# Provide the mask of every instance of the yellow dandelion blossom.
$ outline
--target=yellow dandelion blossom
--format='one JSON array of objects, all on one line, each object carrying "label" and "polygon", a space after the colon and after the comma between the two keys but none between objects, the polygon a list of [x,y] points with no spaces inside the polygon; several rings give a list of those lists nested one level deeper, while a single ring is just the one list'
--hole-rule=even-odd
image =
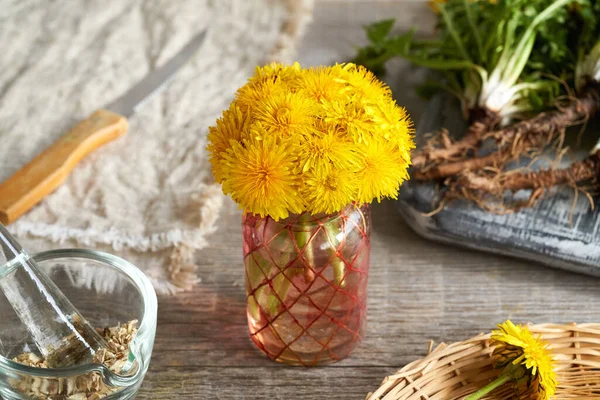
[{"label": "yellow dandelion blossom", "polygon": [[232,102],[228,110],[224,111],[222,117],[218,119],[215,126],[209,127],[208,140],[209,143],[207,147],[211,155],[210,160],[216,180],[221,183],[224,178],[220,162],[226,152],[230,147],[230,141],[234,141],[238,142],[245,138],[249,130],[249,118],[241,111],[236,102]]},{"label": "yellow dandelion blossom", "polygon": [[324,101],[322,105],[323,109],[323,119],[326,123],[339,129],[347,133],[350,138],[357,144],[366,143],[371,139],[372,135],[371,130],[373,126],[372,122],[364,109],[360,104],[349,102],[342,97],[342,100]]},{"label": "yellow dandelion blossom", "polygon": [[314,98],[317,102],[321,102],[325,100],[331,101],[339,97],[340,92],[344,89],[344,85],[337,79],[335,74],[332,73],[332,67],[320,67],[307,70],[302,77],[302,89],[306,92],[307,96]]},{"label": "yellow dandelion blossom", "polygon": [[393,101],[385,101],[366,107],[366,111],[376,126],[374,130],[379,136],[397,146],[400,151],[404,161],[410,164],[410,152],[415,146],[413,138],[414,130],[413,124],[405,109],[399,106]]},{"label": "yellow dandelion blossom", "polygon": [[262,101],[289,91],[290,89],[284,82],[268,80],[267,81],[251,84],[247,84],[239,89],[236,95],[236,101],[240,108],[246,112],[250,112]]},{"label": "yellow dandelion blossom", "polygon": [[260,121],[266,130],[275,135],[282,137],[290,136],[295,137],[308,134],[314,131],[316,108],[316,103],[310,98],[306,97],[299,93],[286,92],[277,94],[273,97],[267,98],[257,102],[253,114],[257,121]]},{"label": "yellow dandelion blossom", "polygon": [[393,146],[386,142],[379,140],[372,140],[365,147],[360,155],[360,168],[358,174],[359,187],[357,199],[359,203],[369,203],[375,199],[379,201],[384,197],[397,198],[400,185],[404,180],[408,179],[407,164],[401,157],[399,153]]},{"label": "yellow dandelion blossom", "polygon": [[322,169],[309,172],[303,176],[304,188],[303,186],[302,195],[311,206],[311,213],[325,213],[329,214],[339,211],[354,200],[357,188],[357,176],[350,171],[339,169],[334,169],[324,170]]},{"label": "yellow dandelion blossom", "polygon": [[303,172],[313,169],[323,170],[340,169],[356,169],[359,164],[354,144],[341,136],[333,129],[322,135],[312,135],[308,137],[300,144],[299,155],[300,166]]},{"label": "yellow dandelion blossom", "polygon": [[554,361],[546,345],[540,337],[534,337],[528,328],[524,326],[516,326],[509,320],[504,323],[499,325],[498,330],[493,331],[490,344],[495,346],[493,356],[499,367],[504,367],[509,364],[522,366],[526,369],[528,374],[533,378],[532,384],[537,385],[538,393],[538,400],[548,400],[556,393],[556,374],[554,370]]},{"label": "yellow dandelion blossom", "polygon": [[267,140],[271,137],[275,137],[266,130],[262,124],[258,121],[256,121],[250,126],[248,135],[249,139],[259,141],[263,140]]},{"label": "yellow dandelion blossom", "polygon": [[263,217],[269,215],[277,220],[285,218],[291,213],[300,213],[306,208],[298,192],[299,181],[294,172],[296,165],[296,160],[288,142],[284,141],[279,143],[273,137],[269,137],[264,140],[251,140],[245,141],[244,145],[238,142],[233,143],[222,162],[227,176],[223,189],[225,194],[230,194],[235,201],[242,205],[247,212],[257,214]]},{"label": "yellow dandelion blossom", "polygon": [[278,63],[272,63],[261,67],[257,67],[255,75],[249,79],[249,84],[254,84],[268,82],[284,82],[290,87],[296,86],[302,75],[302,70],[299,63],[296,62],[292,65],[285,65]]},{"label": "yellow dandelion blossom", "polygon": [[345,69],[346,73],[339,78],[339,81],[346,84],[345,94],[351,96],[357,96],[359,101],[381,101],[390,100],[392,95],[390,87],[377,78],[373,73],[363,66],[357,66],[353,64],[347,64]]}]

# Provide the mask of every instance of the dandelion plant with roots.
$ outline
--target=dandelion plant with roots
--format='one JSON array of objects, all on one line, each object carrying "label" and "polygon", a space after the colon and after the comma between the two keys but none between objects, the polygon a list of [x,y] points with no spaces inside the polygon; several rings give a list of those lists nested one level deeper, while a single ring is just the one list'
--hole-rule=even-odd
[{"label": "dandelion plant with roots", "polygon": [[472,171],[489,166],[501,165],[524,154],[526,147],[537,149],[542,145],[546,144],[558,133],[564,132],[566,128],[586,121],[600,111],[600,81],[594,75],[594,69],[600,67],[600,55],[595,48],[594,52],[585,57],[585,67],[581,65],[579,70],[584,83],[579,85],[579,95],[569,101],[567,105],[558,110],[538,115],[532,119],[521,122],[500,132],[493,132],[498,137],[503,137],[511,143],[517,143],[484,157],[476,157],[460,162],[447,164],[441,167],[463,172],[456,184],[464,193],[475,192],[470,195],[475,197],[478,191],[493,195],[498,198],[502,197],[505,191],[516,192],[520,190],[532,190],[530,198],[516,208],[532,205],[553,187],[567,184],[572,186],[584,182],[600,180],[600,137],[597,143],[591,150],[590,155],[582,161],[578,161],[565,168],[552,168],[535,171],[514,172],[506,171],[478,174]]},{"label": "dandelion plant with roots", "polygon": [[397,55],[417,65],[442,72],[440,81],[426,86],[448,90],[459,98],[471,124],[463,139],[452,141],[444,131],[414,153],[412,178],[422,181],[444,181],[448,189],[444,199],[468,198],[489,209],[508,211],[504,208],[486,207],[482,198],[489,194],[501,199],[506,191],[532,190],[530,200],[518,206],[529,206],[556,185],[598,181],[600,154],[596,145],[589,157],[566,168],[535,171],[506,171],[506,163],[525,157],[534,158],[550,145],[557,148],[557,154],[564,154],[564,135],[568,127],[584,123],[600,111],[600,4],[594,0],[509,0],[503,1],[450,0],[432,2],[438,17],[437,38],[432,40],[416,40],[413,32],[394,36],[389,22],[366,27],[371,44],[359,50],[357,60],[380,71],[384,71],[384,62]]},{"label": "dandelion plant with roots", "polygon": [[[476,146],[487,130],[518,115],[537,110],[553,103],[559,93],[560,84],[529,61],[538,33],[542,30],[547,32],[549,21],[559,25],[560,17],[565,18],[566,6],[574,0],[542,1],[511,0],[494,3],[479,1],[455,0],[437,4],[439,19],[437,40],[416,40],[413,32],[389,38],[391,27],[388,21],[366,28],[373,45],[360,50],[356,59],[358,63],[380,52],[379,56],[363,63],[381,71],[381,63],[397,55],[417,65],[442,72],[443,79],[438,86],[456,95],[461,101],[463,111],[472,124],[464,138],[460,141],[441,149],[429,146],[413,155],[413,164],[418,167],[430,162],[435,162],[451,159]],[[544,49],[552,57],[556,57],[557,49]],[[561,51],[567,44],[559,46]]]},{"label": "dandelion plant with roots", "polygon": [[[577,44],[578,60],[574,68],[573,96],[569,97],[568,102],[556,110],[540,114],[530,119],[515,124],[501,131],[492,133],[497,137],[502,137],[508,143],[519,142],[518,146],[506,147],[500,151],[484,157],[478,157],[453,165],[464,171],[472,171],[492,165],[500,165],[523,154],[523,147],[538,148],[570,126],[584,123],[600,111],[600,39],[600,4],[594,2],[578,9],[582,17],[578,33]],[[458,185],[464,193],[468,193],[473,198],[478,197],[477,192],[490,194],[497,198],[501,198],[505,191],[516,192],[520,190],[531,190],[530,198],[526,202],[518,204],[515,209],[525,206],[531,206],[556,186],[563,185],[575,186],[585,182],[599,183],[600,177],[600,137],[597,144],[592,148],[588,157],[565,168],[551,168],[535,171],[505,171],[485,173],[466,172],[459,180]]]}]

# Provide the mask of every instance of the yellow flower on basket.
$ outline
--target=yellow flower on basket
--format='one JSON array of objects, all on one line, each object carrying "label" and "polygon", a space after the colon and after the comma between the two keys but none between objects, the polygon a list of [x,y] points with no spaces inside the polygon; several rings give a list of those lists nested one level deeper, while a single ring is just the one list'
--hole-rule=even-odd
[{"label": "yellow flower on basket", "polygon": [[464,400],[474,400],[479,399],[507,382],[515,382],[519,385],[524,385],[528,388],[532,388],[537,395],[537,400],[549,400],[555,395],[557,384],[553,358],[545,343],[541,337],[535,337],[526,326],[516,326],[509,320],[497,326],[500,329],[492,331],[490,345],[494,346],[493,357],[497,368],[503,368],[502,374],[496,380]]},{"label": "yellow flower on basket", "polygon": [[364,67],[349,64],[303,69],[297,63],[288,67],[277,63],[258,68],[254,76],[237,92],[235,100],[213,127],[209,127],[208,148],[215,178],[245,211],[279,220],[296,213],[335,213],[351,203],[364,204],[387,197],[396,198],[400,186],[408,177],[407,169],[410,164],[410,150],[414,147],[412,122],[404,109],[396,104],[389,88]]},{"label": "yellow flower on basket", "polygon": [[505,367],[509,364],[524,366],[538,386],[538,399],[543,400],[549,399],[556,393],[556,374],[554,370],[554,361],[546,345],[541,338],[532,336],[533,335],[526,326],[516,326],[509,319],[504,323],[499,325],[499,330],[493,331],[491,339],[491,345],[495,346],[493,355],[498,366]]}]

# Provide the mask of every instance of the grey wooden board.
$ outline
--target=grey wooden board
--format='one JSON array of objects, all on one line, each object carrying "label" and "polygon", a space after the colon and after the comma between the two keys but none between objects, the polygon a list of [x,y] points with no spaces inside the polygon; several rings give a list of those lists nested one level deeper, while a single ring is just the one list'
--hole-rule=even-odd
[{"label": "grey wooden board", "polygon": [[[433,184],[410,182],[402,187],[398,204],[398,209],[409,225],[418,233],[427,238],[481,250],[533,260],[550,266],[600,277],[600,208],[593,210],[588,199],[581,194],[576,199],[574,189],[567,187],[558,188],[555,192],[542,200],[535,207],[523,209],[515,213],[499,215],[488,212],[469,201],[456,201],[449,204],[439,213],[429,217],[422,215],[435,208],[439,200],[439,192]],[[442,127],[449,128],[449,132],[463,132],[464,126],[457,104],[447,96],[440,95],[434,98],[429,104],[417,129],[418,142],[422,142],[425,135]],[[529,193],[522,190],[514,199],[527,198]]]}]

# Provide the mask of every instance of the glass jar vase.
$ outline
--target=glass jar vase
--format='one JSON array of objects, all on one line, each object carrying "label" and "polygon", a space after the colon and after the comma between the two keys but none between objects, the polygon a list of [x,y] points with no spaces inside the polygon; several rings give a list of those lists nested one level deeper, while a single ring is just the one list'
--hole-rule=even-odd
[{"label": "glass jar vase", "polygon": [[310,366],[332,363],[347,357],[362,338],[365,325],[370,246],[371,224],[369,205],[349,205],[340,212],[329,215],[296,215],[277,222],[271,218],[247,214],[243,218],[243,245],[246,279],[247,308],[250,336],[257,347],[271,359],[288,364]]}]

